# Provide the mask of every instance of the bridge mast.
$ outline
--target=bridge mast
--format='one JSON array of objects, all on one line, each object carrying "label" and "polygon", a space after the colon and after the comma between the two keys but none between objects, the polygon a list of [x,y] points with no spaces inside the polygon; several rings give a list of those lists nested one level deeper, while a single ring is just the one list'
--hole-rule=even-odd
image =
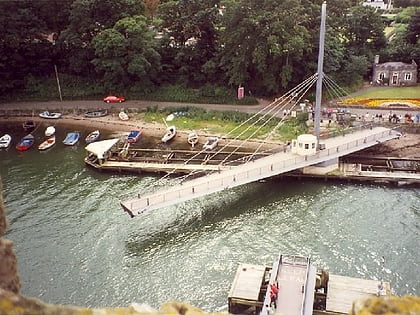
[{"label": "bridge mast", "polygon": [[315,112],[314,131],[316,138],[317,136],[318,144],[317,150],[319,150],[319,146],[320,124],[321,108],[322,92],[323,70],[324,47],[325,35],[325,31],[326,9],[326,2],[324,1],[322,5],[321,18],[320,34],[319,43],[318,66],[317,72],[318,74],[316,89],[316,99]]}]

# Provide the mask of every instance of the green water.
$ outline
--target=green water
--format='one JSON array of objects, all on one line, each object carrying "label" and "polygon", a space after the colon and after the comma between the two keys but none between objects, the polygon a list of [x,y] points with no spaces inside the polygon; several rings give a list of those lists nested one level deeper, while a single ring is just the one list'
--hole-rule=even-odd
[{"label": "green water", "polygon": [[[0,173],[3,179],[5,203],[10,224],[5,238],[12,239],[18,259],[23,294],[39,298],[47,302],[97,307],[108,306],[125,306],[132,302],[146,303],[155,307],[168,300],[184,301],[208,311],[226,310],[227,295],[239,262],[271,265],[279,253],[309,255],[318,266],[328,268],[331,273],[371,279],[383,278],[390,282],[396,294],[420,294],[419,272],[420,192],[415,188],[272,179],[264,182],[251,184],[178,205],[152,211],[132,219],[119,207],[119,197],[124,194],[134,194],[154,184],[159,177],[101,173],[85,167],[83,160],[85,143],[81,142],[75,147],[66,147],[60,143],[70,127],[58,126],[57,145],[47,152],[38,152],[37,148],[21,153],[14,150],[17,140],[25,134],[20,128],[1,125],[0,136],[7,130],[14,136],[13,146],[7,151],[0,152]],[[34,133],[39,144],[43,136],[44,126]],[[79,128],[84,138],[89,130]],[[382,255],[385,259],[384,269],[382,263]]]}]

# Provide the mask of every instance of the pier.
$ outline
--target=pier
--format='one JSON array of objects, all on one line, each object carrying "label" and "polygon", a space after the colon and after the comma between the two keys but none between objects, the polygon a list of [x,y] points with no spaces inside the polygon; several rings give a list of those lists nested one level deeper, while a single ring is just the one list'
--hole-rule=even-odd
[{"label": "pier", "polygon": [[[289,315],[330,315],[347,314],[352,307],[354,301],[375,296],[391,296],[391,288],[389,282],[370,280],[331,274],[323,270],[317,270],[317,268],[308,257],[280,254],[271,267],[245,264],[239,264],[228,295],[228,311],[232,314]],[[270,284],[276,284],[278,288],[278,293],[274,304],[270,296]]]}]

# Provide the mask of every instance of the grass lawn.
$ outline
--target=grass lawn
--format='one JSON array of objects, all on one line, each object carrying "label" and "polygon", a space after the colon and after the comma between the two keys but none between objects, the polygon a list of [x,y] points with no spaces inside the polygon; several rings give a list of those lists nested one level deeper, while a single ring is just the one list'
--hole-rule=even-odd
[{"label": "grass lawn", "polygon": [[416,86],[404,87],[391,87],[375,88],[371,90],[366,91],[356,95],[354,97],[360,98],[381,99],[420,99],[420,85]]}]

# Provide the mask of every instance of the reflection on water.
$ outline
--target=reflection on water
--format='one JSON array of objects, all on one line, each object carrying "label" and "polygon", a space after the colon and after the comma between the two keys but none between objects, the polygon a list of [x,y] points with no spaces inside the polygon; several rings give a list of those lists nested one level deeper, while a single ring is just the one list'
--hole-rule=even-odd
[{"label": "reflection on water", "polygon": [[[123,212],[119,205],[119,196],[135,194],[156,182],[158,177],[100,173],[85,167],[83,161],[85,144],[81,141],[75,148],[67,148],[58,140],[56,146],[47,152],[39,153],[36,148],[19,154],[13,147],[7,152],[0,152],[0,173],[3,180],[9,227],[6,237],[14,241],[19,263],[23,294],[40,298],[50,303],[73,304],[88,306],[122,306],[134,301],[147,303],[155,307],[168,300],[185,301],[209,311],[224,309],[227,303],[227,293],[239,262],[271,265],[278,253],[308,255],[320,266],[329,268],[332,273],[375,279],[383,278],[390,281],[397,294],[418,294],[420,289],[418,279],[419,262],[418,237],[420,230],[420,193],[418,189],[363,185],[274,179],[242,186],[213,195],[174,206],[147,212],[133,219]],[[19,128],[11,132],[16,139],[24,134]],[[67,129],[58,129],[58,138],[63,138]],[[43,129],[34,133],[38,140],[43,137]],[[80,129],[85,137],[89,130]],[[385,269],[382,265],[382,255],[385,259]],[[0,126],[1,135],[6,126]]]}]

